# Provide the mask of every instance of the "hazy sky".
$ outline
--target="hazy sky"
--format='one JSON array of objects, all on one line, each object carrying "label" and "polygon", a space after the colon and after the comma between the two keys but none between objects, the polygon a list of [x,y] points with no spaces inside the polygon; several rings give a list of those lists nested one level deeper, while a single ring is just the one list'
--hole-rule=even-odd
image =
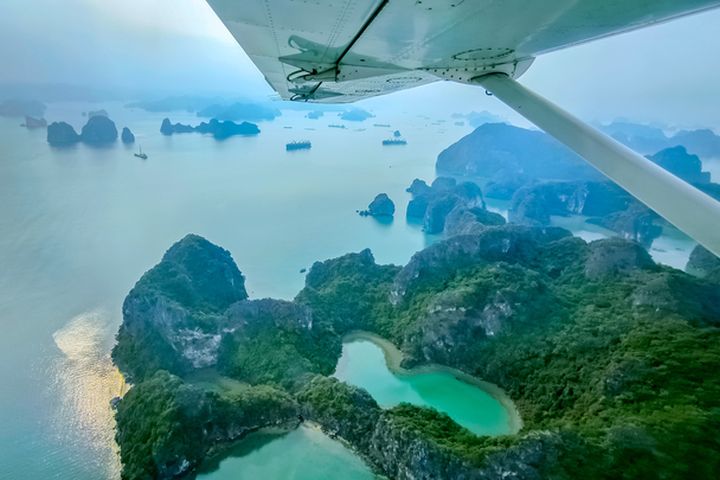
[{"label": "hazy sky", "polygon": [[[1,0],[0,5],[0,83],[70,83],[105,88],[173,94],[199,94],[216,93],[265,99],[273,94],[262,77],[203,0]],[[520,81],[587,120],[607,120],[618,117],[683,126],[710,126],[720,128],[720,20],[720,9],[540,57]],[[360,103],[363,107],[378,110],[386,108],[432,115],[485,109],[510,116],[501,103],[478,88],[444,82]]]}]

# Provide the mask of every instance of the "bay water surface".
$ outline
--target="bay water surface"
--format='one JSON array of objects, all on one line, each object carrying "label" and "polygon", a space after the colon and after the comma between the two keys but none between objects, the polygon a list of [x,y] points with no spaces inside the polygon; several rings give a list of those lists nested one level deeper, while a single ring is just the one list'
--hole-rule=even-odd
[{"label": "bay water surface", "polygon": [[[404,220],[408,195],[404,190],[415,177],[432,181],[437,153],[472,130],[464,126],[444,126],[418,115],[397,113],[359,123],[345,122],[347,129],[328,128],[329,123],[340,123],[333,112],[318,120],[307,120],[302,111],[285,111],[276,121],[259,123],[261,134],[255,137],[234,137],[221,142],[197,133],[164,137],[158,131],[164,115],[130,110],[119,104],[51,104],[46,116],[48,121],[67,120],[79,130],[86,120],[81,112],[105,108],[119,127],[129,126],[136,136],[136,145],[95,148],[83,145],[62,149],[48,147],[45,131],[19,128],[20,120],[0,118],[0,360],[0,479],[90,479],[119,478],[119,463],[113,439],[114,423],[108,401],[126,388],[109,357],[121,316],[121,305],[126,294],[144,272],[158,262],[166,249],[188,233],[196,233],[229,250],[244,275],[250,297],[292,298],[304,285],[302,270],[314,262],[370,247],[379,263],[405,264],[413,253],[435,240]],[[356,215],[380,192],[385,192],[397,203],[395,221],[385,224]],[[665,246],[676,267],[680,266],[693,244],[682,238]],[[398,127],[408,141],[407,146],[383,147],[380,143]],[[284,152],[287,141],[307,139],[314,145],[310,151]],[[310,435],[316,449],[326,442],[303,430],[281,438],[303,442]],[[189,114],[170,114],[172,121],[196,124],[201,120]],[[132,156],[138,145],[150,156],[146,162]],[[373,122],[391,124],[390,128],[372,127]],[[276,478],[269,470],[262,475],[269,480]],[[278,448],[273,441],[266,448]]]}]

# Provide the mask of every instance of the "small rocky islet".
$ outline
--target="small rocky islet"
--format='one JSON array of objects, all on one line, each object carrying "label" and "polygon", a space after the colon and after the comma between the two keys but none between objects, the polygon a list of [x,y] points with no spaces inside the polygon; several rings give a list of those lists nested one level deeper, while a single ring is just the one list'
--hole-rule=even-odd
[{"label": "small rocky islet", "polygon": [[[617,238],[587,243],[560,228],[513,225],[486,226],[482,230],[448,237],[415,254],[406,266],[377,265],[369,249],[312,265],[305,286],[293,301],[248,299],[244,277],[227,251],[193,234],[172,245],[160,262],[139,280],[123,303],[123,318],[112,357],[133,386],[117,406],[117,435],[125,479],[191,477],[204,459],[263,426],[293,428],[303,421],[314,421],[328,434],[347,443],[378,473],[391,478],[558,478],[646,478],[661,470],[670,478],[711,478],[720,466],[720,448],[707,437],[719,422],[720,380],[708,373],[720,368],[720,286],[711,278],[701,278],[655,264],[640,244]],[[494,437],[475,436],[436,410],[404,404],[383,410],[367,392],[330,377],[340,356],[344,334],[360,329],[392,341],[403,353],[403,367],[444,364],[501,386],[516,403],[525,425],[517,434]],[[234,380],[233,384],[194,381],[199,371]]]},{"label": "small rocky islet", "polygon": [[406,191],[413,195],[407,206],[406,215],[408,221],[422,223],[424,231],[429,234],[438,234],[443,233],[447,236],[477,232],[488,226],[504,225],[505,221],[504,217],[496,213],[488,211],[480,187],[473,182],[465,181],[458,183],[455,178],[441,176],[436,178],[431,185],[420,179],[415,179]]},{"label": "small rocky islet", "polygon": [[357,211],[360,216],[369,216],[379,218],[392,218],[395,212],[395,204],[386,193],[380,193],[375,197],[366,210]]},{"label": "small rocky islet", "polygon": [[223,140],[237,135],[244,136],[251,136],[259,134],[260,130],[256,124],[244,121],[239,124],[229,120],[223,121],[214,118],[207,122],[202,122],[195,127],[188,125],[177,123],[173,124],[168,117],[162,121],[160,131],[163,135],[170,136],[174,134],[191,133],[195,132],[203,134],[210,134],[217,140]]},{"label": "small rocky islet", "polygon": [[[47,126],[47,142],[54,147],[65,147],[81,143],[97,147],[107,146],[116,143],[118,136],[118,130],[115,123],[107,116],[106,111],[100,111],[87,113],[88,119],[86,123],[82,128],[80,134],[77,133],[73,126],[65,122],[54,122]],[[122,131],[121,139],[123,143],[129,144],[134,142],[134,135],[126,126]]]}]

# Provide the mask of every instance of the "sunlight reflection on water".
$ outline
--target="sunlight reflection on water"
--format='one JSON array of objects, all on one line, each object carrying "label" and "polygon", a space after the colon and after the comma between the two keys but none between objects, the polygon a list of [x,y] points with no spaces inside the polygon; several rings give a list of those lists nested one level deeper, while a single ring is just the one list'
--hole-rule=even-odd
[{"label": "sunlight reflection on water", "polygon": [[[63,327],[53,334],[54,341],[63,354],[52,365],[50,374],[59,397],[54,406],[57,410],[52,432],[64,441],[75,443],[82,442],[79,446],[86,450],[85,461],[91,459],[99,465],[104,466],[113,478],[119,476],[120,466],[114,436],[114,419],[110,401],[114,397],[122,394],[125,388],[124,378],[112,363],[110,356],[114,327],[104,311],[98,310],[84,313],[73,318]],[[82,438],[77,436],[77,432],[83,432]]]}]

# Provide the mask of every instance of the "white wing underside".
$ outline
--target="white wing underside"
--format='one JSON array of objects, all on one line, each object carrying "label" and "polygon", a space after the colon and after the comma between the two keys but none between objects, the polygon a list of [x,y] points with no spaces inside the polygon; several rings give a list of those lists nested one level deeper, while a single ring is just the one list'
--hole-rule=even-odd
[{"label": "white wing underside", "polygon": [[521,75],[538,55],[607,36],[616,34],[719,6],[720,0],[335,0],[207,0],[210,5],[263,74],[270,85],[285,99],[333,103],[344,103],[420,85],[443,79],[466,82],[488,73],[499,72],[515,77]]}]

